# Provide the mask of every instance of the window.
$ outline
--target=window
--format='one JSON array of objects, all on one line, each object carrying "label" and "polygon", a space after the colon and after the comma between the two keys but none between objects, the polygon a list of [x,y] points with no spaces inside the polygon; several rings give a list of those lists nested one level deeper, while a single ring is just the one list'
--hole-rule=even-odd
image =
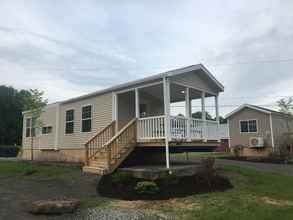
[{"label": "window", "polygon": [[36,135],[35,131],[36,131],[35,125],[36,127],[36,119],[34,118],[27,118],[26,121],[26,137],[33,137]]},{"label": "window", "polygon": [[92,111],[92,106],[90,105],[88,106],[86,106],[82,107],[82,132],[89,132],[91,131],[91,127]]},{"label": "window", "polygon": [[67,110],[66,113],[66,119],[65,132],[66,134],[70,134],[74,133],[74,110]]},{"label": "window", "polygon": [[256,132],[257,132],[257,121],[255,120],[244,120],[240,121],[240,129],[241,133]]},{"label": "window", "polygon": [[31,118],[27,118],[29,119],[26,119],[26,137],[30,137],[31,135]]},{"label": "window", "polygon": [[42,127],[42,134],[47,134],[52,133],[52,126],[45,126],[47,127]]}]

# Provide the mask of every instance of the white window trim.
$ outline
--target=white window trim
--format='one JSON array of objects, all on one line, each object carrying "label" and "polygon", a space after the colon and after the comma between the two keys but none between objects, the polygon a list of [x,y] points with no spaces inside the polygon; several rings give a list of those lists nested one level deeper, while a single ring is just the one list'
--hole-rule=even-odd
[{"label": "white window trim", "polygon": [[[246,119],[244,120],[239,120],[239,128],[240,134],[257,134],[258,132],[258,119]],[[249,122],[248,125],[248,132],[242,132],[241,129],[241,122],[245,122],[252,121],[255,120],[256,122],[256,132],[250,132],[249,129]]]},{"label": "white window trim", "polygon": [[[64,135],[69,136],[74,134],[75,132],[75,116],[76,112],[74,108],[68,108],[67,110],[66,108],[64,114],[65,118],[64,116],[65,121],[64,126],[65,124],[64,129]],[[70,122],[73,122],[73,133],[66,133],[66,124]],[[69,110],[73,110],[73,120],[71,121],[66,121],[66,115],[67,111],[71,111]]]},{"label": "white window trim", "polygon": [[[93,104],[84,104],[86,105],[82,105],[81,108],[81,121],[80,132],[83,133],[88,133],[92,132],[93,128],[92,120],[93,116],[93,110],[94,112]],[[88,118],[83,119],[82,116],[83,113],[82,110],[84,107],[89,107],[87,106],[91,106],[91,114],[90,118]],[[84,123],[81,123],[85,120],[89,120],[90,119],[91,121],[91,130],[89,131],[81,131],[83,130],[82,127],[83,129],[82,124]]]}]

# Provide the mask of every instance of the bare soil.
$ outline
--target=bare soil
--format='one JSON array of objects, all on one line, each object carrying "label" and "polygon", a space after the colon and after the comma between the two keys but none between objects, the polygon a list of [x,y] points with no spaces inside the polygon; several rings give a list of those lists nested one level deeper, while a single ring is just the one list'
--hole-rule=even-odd
[{"label": "bare soil", "polygon": [[[80,169],[77,168],[71,172],[66,173],[57,178],[52,177],[28,175],[21,174],[9,175],[0,172],[0,219],[18,220],[35,219],[41,220],[42,219],[50,219],[50,216],[39,215],[37,216],[27,213],[33,201],[40,200],[71,199],[77,199],[82,201],[97,198],[96,187],[98,180],[97,176],[87,175],[83,174]],[[55,219],[56,215],[51,217]]]}]

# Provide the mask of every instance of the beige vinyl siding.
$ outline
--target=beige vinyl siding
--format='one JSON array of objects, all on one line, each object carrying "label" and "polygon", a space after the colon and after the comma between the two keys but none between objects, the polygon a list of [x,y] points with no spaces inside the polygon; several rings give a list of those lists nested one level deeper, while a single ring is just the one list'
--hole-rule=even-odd
[{"label": "beige vinyl siding", "polygon": [[[105,94],[69,103],[62,104],[60,107],[60,116],[58,148],[84,148],[84,144],[100,130],[109,124],[112,120],[112,93]],[[92,105],[92,127],[91,132],[81,132],[82,111],[82,107],[88,105]],[[71,109],[75,110],[74,111],[74,134],[65,134],[65,117],[66,111]]]},{"label": "beige vinyl siding", "polygon": [[[271,147],[272,145],[271,139],[270,118],[269,114],[264,113],[251,109],[248,108],[244,108],[244,109],[236,113],[229,118],[229,128],[230,142],[230,146],[232,147],[236,145],[240,145],[249,146],[249,139],[252,137],[263,137],[265,142],[265,145]],[[241,133],[240,130],[240,120],[250,120],[252,119],[256,119],[257,121],[257,133]]]},{"label": "beige vinyl siding", "polygon": [[277,146],[279,139],[283,134],[283,133],[288,132],[293,132],[293,119],[285,116],[283,115],[276,114],[272,114],[273,131],[274,137],[274,141],[276,146]]},{"label": "beige vinyl siding", "polygon": [[206,79],[207,77],[208,76],[203,76],[197,72],[196,71],[192,73],[194,74],[188,73],[182,74],[177,76],[173,76],[171,79],[171,82],[176,82],[192,87],[208,92],[214,93],[218,93],[217,88],[209,82],[210,81]]},{"label": "beige vinyl siding", "polygon": [[[36,131],[36,137],[34,137],[34,143],[33,147],[42,149],[43,148],[54,148],[55,141],[56,117],[56,113],[57,105],[55,104],[51,104],[53,105],[48,105],[44,110],[44,111],[41,115],[41,120],[42,127],[47,126],[52,126],[52,132],[48,134],[42,134],[42,128],[37,128]],[[26,120],[27,118],[31,118],[31,114],[29,113],[25,113],[23,117],[23,147],[26,148],[30,148],[31,146],[31,139],[30,137],[26,137]]]}]

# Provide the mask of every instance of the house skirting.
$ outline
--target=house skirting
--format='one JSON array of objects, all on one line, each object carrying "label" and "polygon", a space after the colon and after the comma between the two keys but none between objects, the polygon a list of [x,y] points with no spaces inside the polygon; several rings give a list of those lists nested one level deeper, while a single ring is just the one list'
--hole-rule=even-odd
[{"label": "house skirting", "polygon": [[[33,149],[33,159],[37,161],[45,161],[66,162],[84,162],[85,160],[85,149],[81,148],[72,148],[68,149],[60,149],[56,150],[52,149],[41,149],[43,150],[37,149]],[[22,149],[18,156],[20,159],[27,160],[31,160],[31,149],[29,148],[26,148]]]},{"label": "house skirting", "polygon": [[241,152],[241,155],[239,156],[248,157],[266,157],[270,155],[272,153],[273,149],[272,147],[257,148],[245,147],[244,147]]}]

